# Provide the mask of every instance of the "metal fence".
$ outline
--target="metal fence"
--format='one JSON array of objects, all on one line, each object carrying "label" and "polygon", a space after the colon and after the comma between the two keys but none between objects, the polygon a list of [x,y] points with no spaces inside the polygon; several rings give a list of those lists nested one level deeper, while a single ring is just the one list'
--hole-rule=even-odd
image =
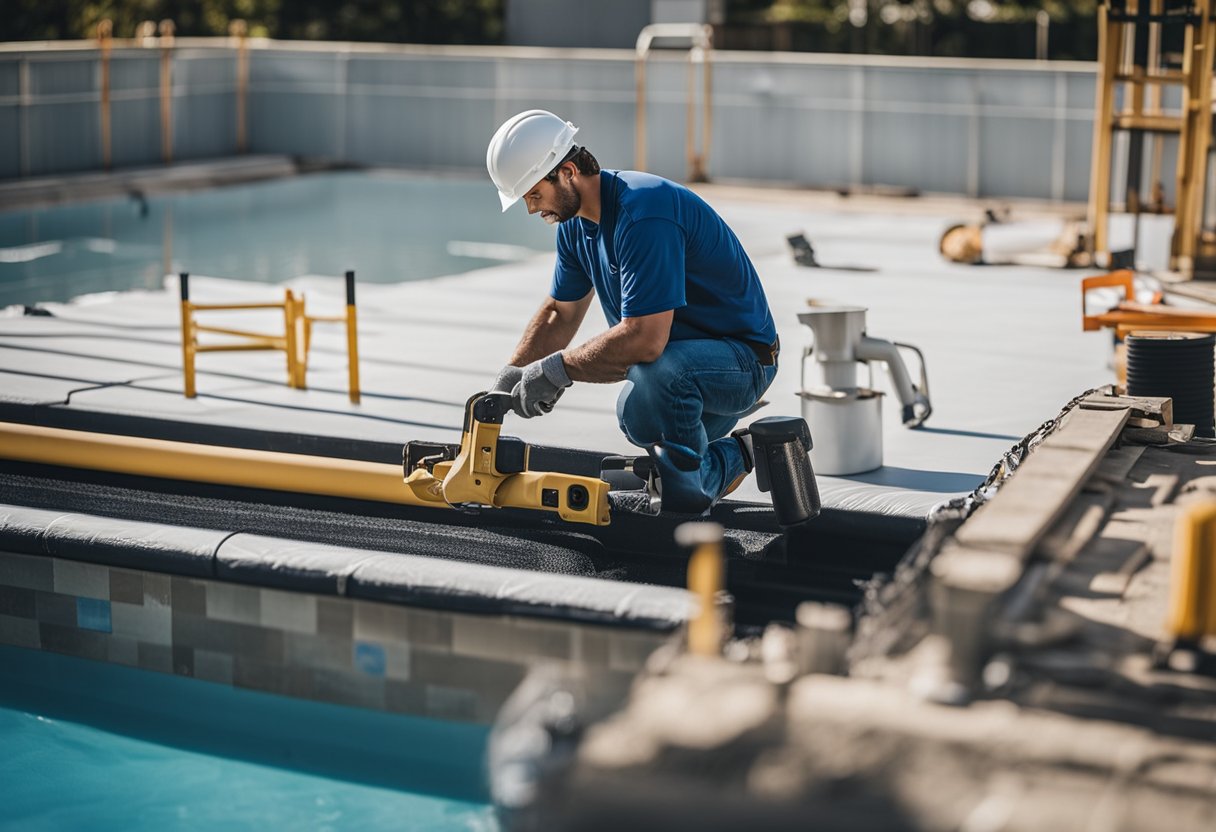
[{"label": "metal fence", "polygon": [[[974,196],[1085,200],[1088,192],[1095,74],[1091,64],[917,59],[717,51],[713,56],[713,136],[708,168],[710,178],[766,181],[795,186],[860,188],[886,186]],[[631,167],[636,106],[633,52],[625,50],[389,46],[260,42],[250,50],[246,117],[249,152],[300,155],[358,164],[473,170],[482,167],[486,142],[500,122],[520,109],[549,108],[580,125],[585,142],[607,167]],[[234,155],[238,147],[238,51],[231,42],[179,40],[170,54],[167,130],[161,126],[160,48],[115,48],[110,58],[111,162],[116,167]],[[101,52],[87,43],[0,47],[0,177],[13,178],[103,169]],[[658,53],[647,71],[648,168],[675,179],[684,177],[687,66],[681,53]]]}]

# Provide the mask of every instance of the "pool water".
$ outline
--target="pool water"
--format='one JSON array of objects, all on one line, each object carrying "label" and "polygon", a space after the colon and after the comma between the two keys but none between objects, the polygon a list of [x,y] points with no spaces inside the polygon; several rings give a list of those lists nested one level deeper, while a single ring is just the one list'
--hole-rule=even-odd
[{"label": "pool water", "polygon": [[237,829],[332,829],[496,832],[498,826],[486,796],[482,770],[487,728],[298,700],[31,650],[0,645],[0,829],[26,830]]},{"label": "pool water", "polygon": [[348,171],[309,174],[292,178],[146,198],[137,196],[19,211],[0,211],[0,307],[66,300],[88,293],[161,288],[164,274],[183,271],[217,277],[276,283],[307,274],[340,275],[353,268],[360,282],[393,283],[459,273],[554,250],[554,230],[520,208],[502,214],[496,193],[488,179],[425,176],[405,173]]}]

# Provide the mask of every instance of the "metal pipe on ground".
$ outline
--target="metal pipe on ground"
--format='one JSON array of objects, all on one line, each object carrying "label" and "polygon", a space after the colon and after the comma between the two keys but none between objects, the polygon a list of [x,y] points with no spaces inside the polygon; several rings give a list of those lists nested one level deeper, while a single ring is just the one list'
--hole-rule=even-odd
[{"label": "metal pipe on ground", "polygon": [[423,501],[405,486],[400,465],[204,445],[0,422],[0,459],[169,479],[420,506],[447,507],[442,503]]}]

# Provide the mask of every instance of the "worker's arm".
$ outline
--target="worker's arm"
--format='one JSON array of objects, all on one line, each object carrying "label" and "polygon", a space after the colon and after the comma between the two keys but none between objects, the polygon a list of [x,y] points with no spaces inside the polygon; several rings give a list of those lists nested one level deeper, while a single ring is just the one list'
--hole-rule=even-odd
[{"label": "worker's arm", "polygon": [[574,349],[563,351],[563,357],[566,371],[571,381],[610,383],[624,379],[629,368],[636,364],[652,362],[660,356],[667,345],[674,312],[670,310],[649,315],[624,318],[618,324]]},{"label": "worker's arm", "polygon": [[585,316],[594,294],[591,290],[580,300],[569,302],[548,297],[528,324],[510,360],[509,364],[520,367],[567,347],[575,335]]}]

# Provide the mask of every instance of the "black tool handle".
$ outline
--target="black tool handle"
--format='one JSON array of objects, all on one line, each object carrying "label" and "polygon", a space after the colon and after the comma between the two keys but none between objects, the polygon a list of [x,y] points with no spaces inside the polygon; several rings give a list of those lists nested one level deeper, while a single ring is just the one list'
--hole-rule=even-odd
[{"label": "black tool handle", "polygon": [[189,273],[185,272],[181,272],[179,275],[179,288],[181,301],[185,302],[189,300]]}]

